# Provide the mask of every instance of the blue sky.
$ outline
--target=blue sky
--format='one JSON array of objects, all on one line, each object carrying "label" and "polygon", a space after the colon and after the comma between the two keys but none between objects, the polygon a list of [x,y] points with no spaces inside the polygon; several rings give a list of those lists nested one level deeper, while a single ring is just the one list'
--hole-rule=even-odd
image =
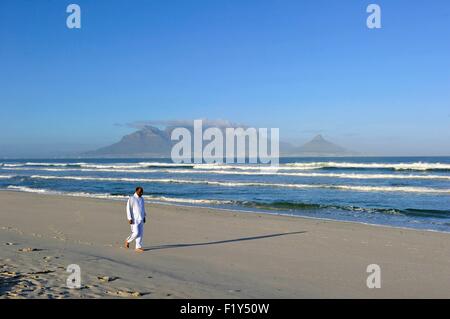
[{"label": "blue sky", "polygon": [[[1,0],[0,8],[0,156],[27,155],[35,152],[84,150],[111,143],[134,130],[122,124],[144,120],[164,120],[206,118],[225,119],[258,127],[279,127],[282,138],[300,143],[319,133],[344,146],[367,154],[406,155],[450,155],[450,4],[447,0],[417,1],[301,0],[283,1],[249,0],[180,0],[86,1],[43,0],[37,1]],[[380,4],[382,11],[382,29],[372,31],[366,27],[366,6],[371,3]],[[66,27],[66,6],[71,3],[79,4],[82,11],[82,29],[73,31]]]}]

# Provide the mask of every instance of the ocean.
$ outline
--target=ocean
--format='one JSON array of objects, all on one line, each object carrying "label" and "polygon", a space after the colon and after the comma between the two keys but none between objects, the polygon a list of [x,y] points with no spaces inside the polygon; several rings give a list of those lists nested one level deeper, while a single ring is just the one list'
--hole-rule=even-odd
[{"label": "ocean", "polygon": [[373,157],[321,158],[280,158],[280,168],[275,172],[265,165],[251,164],[175,164],[169,159],[92,159],[6,160],[0,161],[0,189],[48,194],[64,194],[75,196],[113,199],[125,201],[138,185],[144,186],[146,202],[153,202],[212,207],[275,214],[318,218],[439,231],[450,232],[450,157]]}]

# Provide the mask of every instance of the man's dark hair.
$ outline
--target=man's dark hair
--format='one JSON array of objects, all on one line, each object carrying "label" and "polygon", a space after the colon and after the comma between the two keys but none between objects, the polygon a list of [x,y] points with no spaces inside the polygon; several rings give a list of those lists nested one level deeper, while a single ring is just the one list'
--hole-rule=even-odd
[{"label": "man's dark hair", "polygon": [[143,187],[139,186],[137,187],[136,187],[135,191],[138,192],[139,190],[143,191]]}]

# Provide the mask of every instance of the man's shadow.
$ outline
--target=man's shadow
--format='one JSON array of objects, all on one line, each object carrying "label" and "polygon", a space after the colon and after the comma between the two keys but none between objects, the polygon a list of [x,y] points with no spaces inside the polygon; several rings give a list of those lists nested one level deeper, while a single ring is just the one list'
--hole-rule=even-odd
[{"label": "man's shadow", "polygon": [[306,233],[306,231],[298,231],[296,232],[278,233],[258,236],[238,238],[234,239],[215,241],[210,242],[192,243],[183,244],[183,243],[178,244],[174,244],[162,245],[143,249],[147,251],[176,248],[192,247],[197,246],[212,245],[237,242],[245,241],[262,239],[267,238],[277,237],[289,235]]}]

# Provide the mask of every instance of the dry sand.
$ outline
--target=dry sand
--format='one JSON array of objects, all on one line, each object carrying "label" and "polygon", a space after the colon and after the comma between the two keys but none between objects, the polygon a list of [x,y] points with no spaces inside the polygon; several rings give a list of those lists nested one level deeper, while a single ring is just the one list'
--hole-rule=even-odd
[{"label": "dry sand", "polygon": [[[125,203],[116,201],[0,191],[0,298],[249,298],[450,298],[450,234],[425,231],[408,230],[349,223],[251,213],[242,213],[202,208],[147,204],[149,216],[145,229],[144,243],[146,251],[140,254],[122,247],[129,230],[124,211]],[[67,274],[66,269],[69,264],[78,264],[81,268],[82,289],[69,289],[66,285]],[[369,289],[366,284],[368,264],[378,264],[381,268],[381,289]]]}]

